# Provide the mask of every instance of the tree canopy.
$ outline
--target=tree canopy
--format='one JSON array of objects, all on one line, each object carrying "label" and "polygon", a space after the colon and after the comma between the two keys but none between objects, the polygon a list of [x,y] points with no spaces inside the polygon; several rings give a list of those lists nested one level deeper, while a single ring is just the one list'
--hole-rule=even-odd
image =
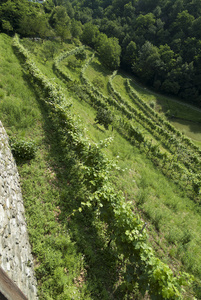
[{"label": "tree canopy", "polygon": [[123,68],[137,76],[140,80],[162,92],[176,95],[201,107],[201,87],[200,83],[201,73],[201,0],[158,0],[154,1],[148,0],[71,0],[46,0],[44,4],[40,4],[26,0],[2,0],[0,6],[0,30],[10,34],[17,32],[24,36],[37,36],[43,38],[56,34],[63,41],[68,38],[79,39],[84,43],[95,49],[100,55],[102,62],[111,69]]},{"label": "tree canopy", "polygon": [[[121,47],[121,66],[127,70],[132,72],[143,81],[161,91],[170,94],[177,95],[199,106],[201,105],[201,87],[198,82],[201,77],[200,59],[201,21],[201,2],[197,0],[192,1],[190,0],[158,0],[154,1],[148,0],[109,0],[105,1],[99,0],[93,1],[69,0],[72,4],[76,18],[82,22],[85,28],[88,23],[96,25],[99,31],[104,33],[110,38],[117,38]],[[84,17],[87,11],[88,17]]]}]

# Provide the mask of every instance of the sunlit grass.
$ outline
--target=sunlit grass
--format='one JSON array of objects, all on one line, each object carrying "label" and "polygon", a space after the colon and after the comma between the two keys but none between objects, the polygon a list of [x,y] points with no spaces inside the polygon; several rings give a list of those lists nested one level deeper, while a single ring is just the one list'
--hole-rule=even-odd
[{"label": "sunlit grass", "polygon": [[[52,68],[53,59],[44,63],[39,55],[35,54],[37,65],[49,78],[61,86],[68,100],[73,104],[71,109],[74,114],[79,115],[80,125],[85,128],[85,135],[93,142],[97,142],[112,135],[113,141],[104,151],[108,157],[116,161],[120,169],[111,171],[111,177],[117,189],[123,191],[126,201],[132,201],[134,213],[138,213],[148,223],[147,228],[150,234],[150,241],[160,257],[178,270],[192,271],[196,276],[200,277],[201,269],[201,256],[199,251],[201,242],[200,232],[201,218],[196,206],[181,190],[161,173],[146,157],[140,150],[130,144],[111,127],[107,130],[95,123],[96,110],[83,100],[81,101],[61,80],[57,78]],[[24,131],[24,135],[33,137],[36,132],[36,138],[41,148],[41,152],[31,166],[24,166],[19,170],[25,179],[24,189],[28,200],[27,205],[28,213],[32,215],[36,202],[36,212],[42,210],[44,205],[45,210],[57,210],[59,197],[66,200],[65,209],[69,209],[68,202],[72,201],[64,187],[68,186],[69,181],[62,177],[62,158],[61,153],[57,156],[56,151],[52,152],[53,143],[47,142],[43,145],[47,131],[52,136],[52,130],[41,115],[41,109],[32,90],[24,80],[15,82],[14,77],[23,79],[23,74],[18,62],[9,47],[2,47],[2,51],[11,51],[11,62],[5,61],[4,68],[5,76],[1,73],[0,80],[0,101],[1,113],[0,118],[5,119],[5,125],[16,132]],[[87,69],[86,74],[92,83],[94,78],[101,78],[103,86],[100,90],[107,95],[107,84],[110,73],[95,59]],[[123,86],[124,78],[118,75],[114,80],[115,86],[122,95],[126,97],[125,87]],[[149,101],[156,101],[156,95],[151,95]],[[146,95],[149,99],[149,92],[144,91],[141,95]],[[37,219],[35,215],[32,223],[37,224]],[[43,44],[37,44],[38,52]],[[59,189],[61,181],[63,185],[63,190]],[[15,71],[10,68],[11,64],[15,67]],[[73,255],[72,260],[79,264]],[[44,198],[48,205],[42,204]],[[28,207],[31,203],[33,197],[33,206]],[[27,121],[22,116],[28,116]],[[89,245],[88,253],[92,251]],[[89,283],[93,285],[92,278]],[[36,235],[36,230],[31,234]],[[41,211],[41,218],[44,216]]]},{"label": "sunlit grass", "polygon": [[109,76],[113,73],[104,67],[96,55],[94,58],[87,68],[85,72],[86,75],[90,82],[97,88],[105,95],[108,96],[108,84]]}]

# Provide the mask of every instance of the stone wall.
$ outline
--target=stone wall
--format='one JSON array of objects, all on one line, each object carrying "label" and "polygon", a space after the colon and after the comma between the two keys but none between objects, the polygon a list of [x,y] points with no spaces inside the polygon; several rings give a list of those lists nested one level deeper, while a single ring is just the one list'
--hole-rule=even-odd
[{"label": "stone wall", "polygon": [[28,299],[33,300],[37,299],[37,285],[33,269],[33,258],[31,254],[31,248],[29,242],[24,212],[24,208],[20,185],[20,180],[16,165],[11,153],[8,142],[8,137],[0,121],[0,265],[7,274],[17,285],[27,297]]}]

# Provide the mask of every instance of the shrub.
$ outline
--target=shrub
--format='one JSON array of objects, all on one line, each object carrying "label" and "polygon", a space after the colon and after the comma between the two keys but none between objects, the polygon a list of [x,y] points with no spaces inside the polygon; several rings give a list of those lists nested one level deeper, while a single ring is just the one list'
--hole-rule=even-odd
[{"label": "shrub", "polygon": [[96,118],[95,119],[96,123],[102,124],[105,127],[106,131],[111,123],[112,125],[113,117],[110,111],[106,109],[100,108],[99,108],[97,112]]},{"label": "shrub", "polygon": [[34,142],[33,141],[29,141],[19,140],[19,141],[15,138],[11,138],[10,140],[10,144],[13,156],[18,161],[23,161],[30,160],[34,158],[36,154],[37,148]]},{"label": "shrub", "polygon": [[84,49],[81,49],[80,51],[75,54],[76,59],[79,60],[85,60],[87,57],[87,55]]}]

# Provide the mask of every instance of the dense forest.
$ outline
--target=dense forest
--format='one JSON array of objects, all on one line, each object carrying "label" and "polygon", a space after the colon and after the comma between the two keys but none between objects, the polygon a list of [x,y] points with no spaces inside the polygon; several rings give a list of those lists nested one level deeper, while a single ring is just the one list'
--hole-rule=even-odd
[{"label": "dense forest", "polygon": [[181,98],[198,106],[201,106],[201,88],[200,84],[201,72],[201,2],[197,0],[168,0],[164,1],[138,0],[67,0],[46,0],[43,5],[25,0],[17,0],[11,1],[2,0],[0,8],[1,30],[11,35],[16,32],[23,36],[28,36],[45,38],[59,36],[62,41],[71,37],[79,39],[99,52],[103,61],[109,68],[114,69],[121,67],[137,76],[141,81],[157,90],[167,94],[177,95]]},{"label": "dense forest", "polygon": [[201,34],[200,29],[201,15],[201,5],[200,1],[189,0],[165,1],[136,0],[132,1],[124,0],[116,0],[112,1],[72,1],[75,12],[75,17],[84,23],[93,21],[98,27],[101,32],[105,33],[109,37],[117,37],[122,48],[121,61],[122,67],[131,71],[147,84],[151,85],[156,89],[169,94],[173,94],[185,99],[190,102],[192,101],[200,105],[200,74]]}]

